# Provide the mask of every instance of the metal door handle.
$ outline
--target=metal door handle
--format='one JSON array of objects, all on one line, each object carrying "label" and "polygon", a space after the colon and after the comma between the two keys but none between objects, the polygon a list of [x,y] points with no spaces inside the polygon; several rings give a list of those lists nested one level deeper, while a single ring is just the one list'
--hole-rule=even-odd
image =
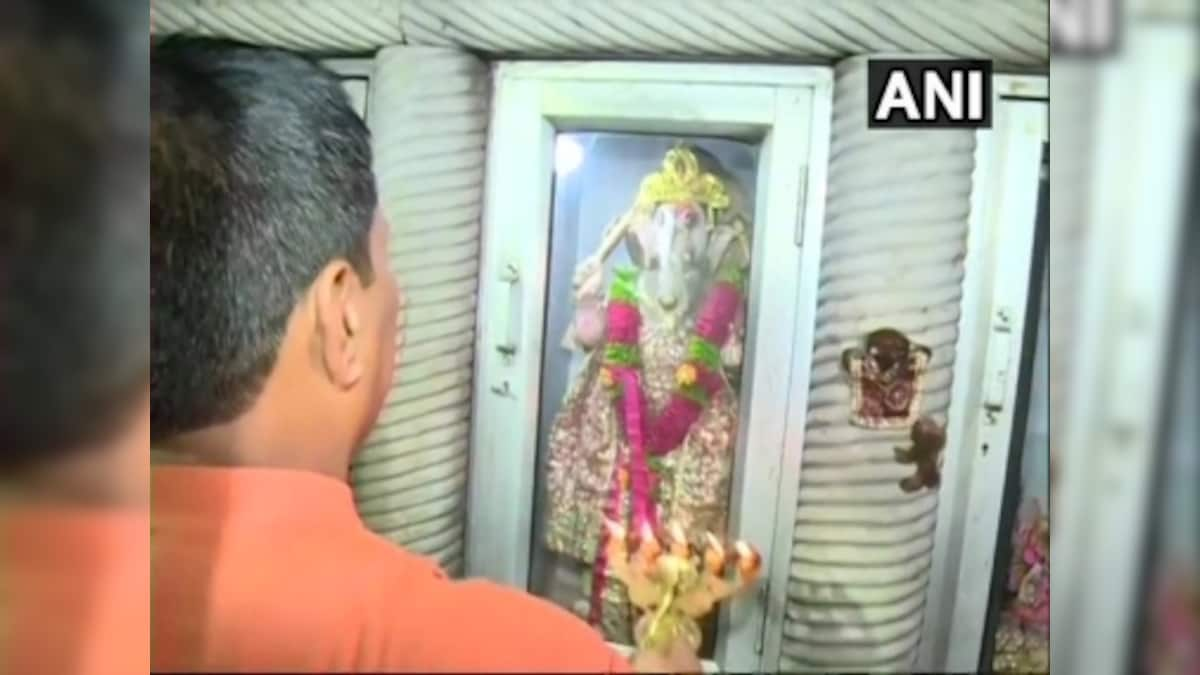
[{"label": "metal door handle", "polygon": [[[983,408],[990,413],[998,413],[1006,407],[1013,336],[1012,332],[1011,313],[1007,308],[1000,308],[997,312],[995,321],[987,348],[987,369],[985,375]],[[989,415],[989,422],[994,418]]]},{"label": "metal door handle", "polygon": [[499,333],[500,339],[495,348],[507,361],[515,357],[518,349],[521,312],[520,307],[521,296],[519,292],[520,274],[518,268],[513,264],[509,263],[504,265],[499,276],[499,280],[508,287],[502,314],[502,325]]}]

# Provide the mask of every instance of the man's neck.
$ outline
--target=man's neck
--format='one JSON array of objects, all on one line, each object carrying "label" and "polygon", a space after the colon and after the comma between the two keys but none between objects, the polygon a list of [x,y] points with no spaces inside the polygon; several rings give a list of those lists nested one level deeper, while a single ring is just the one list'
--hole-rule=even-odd
[{"label": "man's neck", "polygon": [[10,507],[99,509],[103,510],[144,508],[148,502],[145,441],[141,440],[140,453],[136,437],[131,444],[122,438],[106,445],[79,449],[58,458],[47,460],[0,475],[0,506]]},{"label": "man's neck", "polygon": [[232,423],[184,433],[160,443],[156,442],[151,452],[151,465],[224,467],[229,468],[248,467],[312,471],[344,481],[348,478],[350,451],[338,452],[339,443],[329,439],[292,437],[278,432],[272,433],[258,431],[265,425],[257,425],[248,420],[237,420]]}]

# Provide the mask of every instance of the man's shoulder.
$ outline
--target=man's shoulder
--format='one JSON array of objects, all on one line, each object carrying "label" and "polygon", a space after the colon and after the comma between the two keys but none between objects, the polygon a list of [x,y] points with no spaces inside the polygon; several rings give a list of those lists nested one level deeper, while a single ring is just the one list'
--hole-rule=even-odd
[{"label": "man's shoulder", "polygon": [[411,550],[398,543],[364,528],[361,532],[355,535],[355,547],[364,562],[371,561],[370,574],[384,576],[402,581],[410,579],[414,581],[444,581],[448,578],[436,560]]}]

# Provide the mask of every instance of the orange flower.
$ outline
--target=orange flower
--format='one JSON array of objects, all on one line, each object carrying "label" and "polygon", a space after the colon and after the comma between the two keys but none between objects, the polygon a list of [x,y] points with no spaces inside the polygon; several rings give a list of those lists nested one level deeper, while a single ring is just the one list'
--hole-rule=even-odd
[{"label": "orange flower", "polygon": [[681,386],[690,386],[695,384],[698,378],[698,372],[694,365],[688,363],[680,365],[676,372],[676,381]]}]

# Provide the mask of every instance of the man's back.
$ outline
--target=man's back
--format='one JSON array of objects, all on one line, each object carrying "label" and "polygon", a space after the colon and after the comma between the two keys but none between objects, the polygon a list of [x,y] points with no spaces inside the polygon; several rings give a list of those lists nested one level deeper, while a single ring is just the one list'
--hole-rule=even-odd
[{"label": "man's back", "polygon": [[385,402],[397,364],[397,326],[403,324],[400,296],[388,254],[389,229],[375,190],[369,133],[335,75],[300,54],[177,36],[157,43],[151,52],[151,408],[154,445],[175,468],[156,468],[152,480],[152,663],[154,670],[307,672],[492,671],[593,672],[628,669],[597,633],[575,617],[532,596],[480,582],[458,583],[444,579],[435,566],[369,533],[358,519],[345,475]]},{"label": "man's back", "polygon": [[456,582],[446,579],[436,565],[369,532],[357,517],[348,485],[314,473],[290,470],[156,467],[153,479],[152,582],[152,669],[170,671],[229,671],[360,672],[381,671],[472,672],[527,671],[625,672],[628,668],[587,626],[553,606],[516,591],[483,582]]}]

